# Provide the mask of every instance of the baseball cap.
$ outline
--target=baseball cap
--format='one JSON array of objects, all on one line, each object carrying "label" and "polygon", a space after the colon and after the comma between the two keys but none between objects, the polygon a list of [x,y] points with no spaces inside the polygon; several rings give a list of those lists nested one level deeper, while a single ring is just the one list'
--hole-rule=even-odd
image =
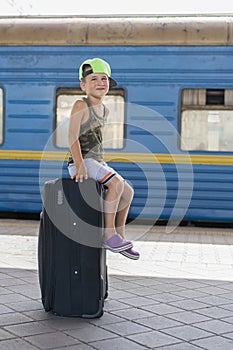
[{"label": "baseball cap", "polygon": [[[111,70],[110,66],[107,62],[102,59],[98,58],[94,58],[92,59],[88,59],[83,62],[80,66],[79,71],[79,77],[80,81],[88,75],[94,73],[103,73],[107,75],[110,81],[110,86],[112,87],[117,85],[117,82],[111,78]],[[90,69],[85,71],[85,66],[88,65],[92,68]]]}]

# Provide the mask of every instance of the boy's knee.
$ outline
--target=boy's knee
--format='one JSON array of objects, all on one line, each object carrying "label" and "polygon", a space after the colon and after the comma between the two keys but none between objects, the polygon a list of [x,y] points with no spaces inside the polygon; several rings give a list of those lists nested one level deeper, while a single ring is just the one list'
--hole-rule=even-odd
[{"label": "boy's knee", "polygon": [[134,195],[134,190],[130,185],[130,190],[132,198]]},{"label": "boy's knee", "polygon": [[124,187],[124,183],[121,179],[116,176],[113,177],[111,181],[109,181],[108,185],[107,183],[108,190],[113,191],[120,195],[123,193]]},{"label": "boy's knee", "polygon": [[134,189],[127,183],[125,183],[126,189],[127,187],[128,197],[133,198],[134,194]]}]

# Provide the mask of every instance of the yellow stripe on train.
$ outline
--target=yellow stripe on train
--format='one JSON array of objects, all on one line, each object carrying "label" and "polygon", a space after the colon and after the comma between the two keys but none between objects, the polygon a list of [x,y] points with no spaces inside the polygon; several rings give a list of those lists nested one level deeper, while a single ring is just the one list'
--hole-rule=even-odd
[{"label": "yellow stripe on train", "polygon": [[[221,155],[210,155],[168,154],[161,154],[139,153],[133,153],[105,152],[105,161],[112,162],[123,162],[146,163],[156,163],[179,164],[198,164],[221,165],[233,165],[233,156]],[[20,150],[0,150],[0,159],[13,160],[32,160],[55,161],[66,161],[68,158],[68,152],[56,151],[46,151]]]}]

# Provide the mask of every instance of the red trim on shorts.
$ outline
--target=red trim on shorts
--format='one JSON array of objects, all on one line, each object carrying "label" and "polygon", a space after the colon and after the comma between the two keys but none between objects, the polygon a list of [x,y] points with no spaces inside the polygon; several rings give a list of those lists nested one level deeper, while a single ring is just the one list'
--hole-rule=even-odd
[{"label": "red trim on shorts", "polygon": [[116,174],[112,172],[108,172],[99,182],[102,184],[106,183],[109,179],[110,181],[110,178],[114,176]]}]

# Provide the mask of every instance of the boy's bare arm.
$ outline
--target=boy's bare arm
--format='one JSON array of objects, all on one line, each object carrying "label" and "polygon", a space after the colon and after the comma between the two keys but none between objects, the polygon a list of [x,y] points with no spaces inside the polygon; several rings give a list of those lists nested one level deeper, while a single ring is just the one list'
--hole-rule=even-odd
[{"label": "boy's bare arm", "polygon": [[75,179],[78,183],[78,181],[82,182],[83,180],[88,178],[88,175],[87,170],[83,161],[79,140],[80,127],[82,122],[85,115],[85,112],[86,106],[85,102],[80,100],[75,103],[72,109],[71,113],[69,129],[68,137],[69,139],[69,144],[72,155],[76,168],[76,173],[74,177],[72,178]]}]

